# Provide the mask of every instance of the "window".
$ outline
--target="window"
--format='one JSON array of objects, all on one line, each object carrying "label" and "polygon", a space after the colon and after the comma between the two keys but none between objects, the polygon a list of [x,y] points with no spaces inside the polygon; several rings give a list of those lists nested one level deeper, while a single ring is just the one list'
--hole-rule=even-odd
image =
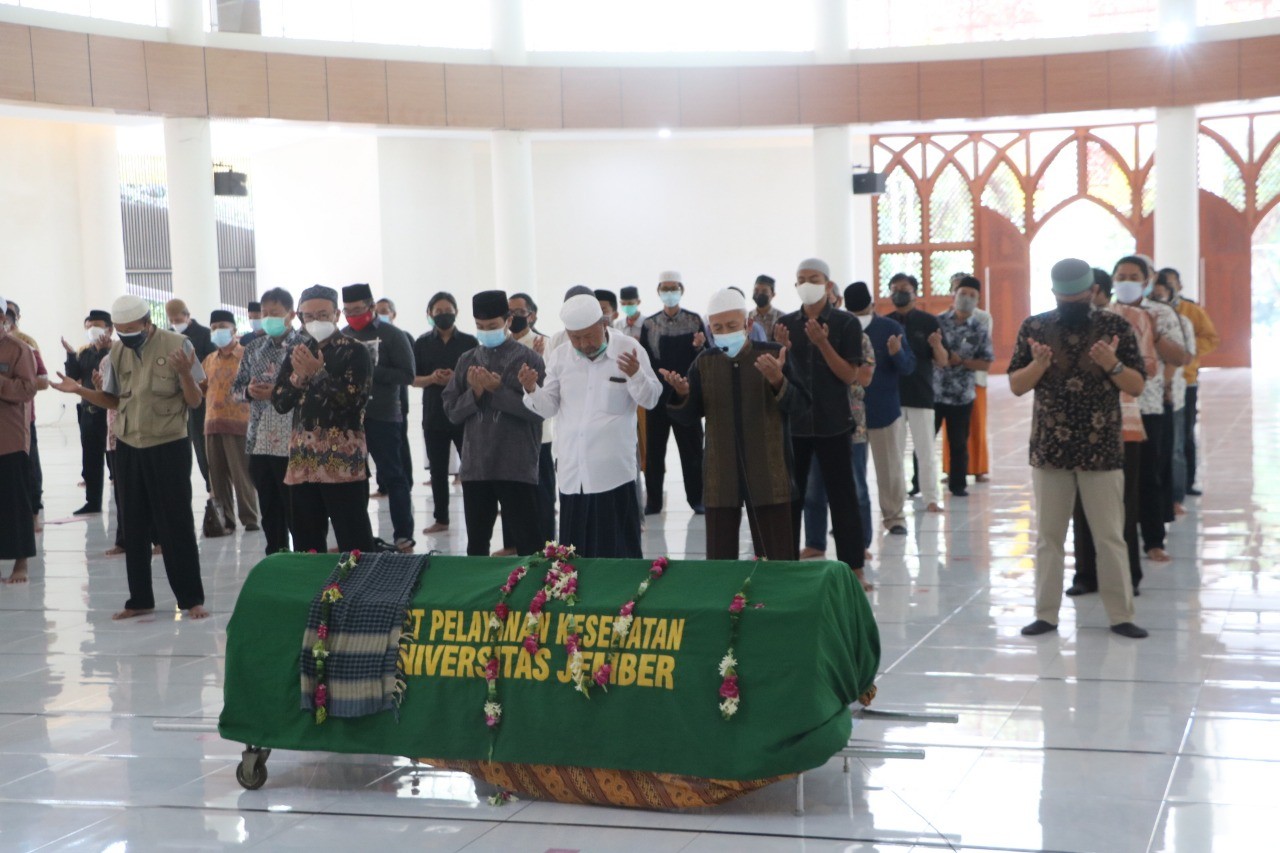
[{"label": "window", "polygon": [[535,51],[643,52],[808,51],[814,48],[814,23],[812,3],[807,0],[653,0],[524,0],[524,19],[527,49]]},{"label": "window", "polygon": [[[981,2],[960,0],[849,0],[849,37],[852,48],[872,48],[1000,41],[1145,31],[1154,30],[1157,18],[1157,0],[1079,0],[1071,4],[1058,0],[985,0]],[[1241,0],[1200,0],[1204,2],[1237,3]],[[1271,5],[1280,5],[1280,0],[1272,0]]]},{"label": "window", "polygon": [[265,36],[335,41],[478,49],[489,49],[491,42],[489,3],[478,0],[261,0],[261,34]]},{"label": "window", "polygon": [[19,6],[26,8],[152,26],[167,27],[169,23],[168,14],[168,0],[0,0],[2,4]]}]

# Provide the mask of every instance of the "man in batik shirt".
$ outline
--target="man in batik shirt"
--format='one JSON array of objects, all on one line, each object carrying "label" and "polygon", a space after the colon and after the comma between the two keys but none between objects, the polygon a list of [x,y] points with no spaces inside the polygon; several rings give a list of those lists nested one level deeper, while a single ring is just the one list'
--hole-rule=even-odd
[{"label": "man in batik shirt", "polygon": [[272,392],[271,403],[279,414],[295,412],[285,483],[291,487],[294,548],[298,551],[326,552],[328,525],[332,523],[339,550],[372,549],[372,531],[368,513],[367,448],[363,422],[364,408],[372,388],[372,361],[365,344],[338,333],[339,308],[337,290],[316,284],[303,292],[298,308],[308,339],[294,346],[285,359]]}]

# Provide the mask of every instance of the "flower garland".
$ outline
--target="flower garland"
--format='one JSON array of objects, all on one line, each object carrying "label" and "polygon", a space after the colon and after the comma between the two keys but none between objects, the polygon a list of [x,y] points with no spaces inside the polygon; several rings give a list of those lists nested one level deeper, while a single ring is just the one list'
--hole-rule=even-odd
[{"label": "flower garland", "polygon": [[[723,719],[727,721],[738,713],[741,698],[735,645],[737,640],[741,615],[749,602],[748,593],[755,568],[744,581],[739,591],[733,596],[728,609],[730,616],[730,632],[728,648],[725,655],[719,663],[718,670],[721,680],[718,693],[720,699],[719,708]],[[761,602],[752,606],[756,609],[764,608]]]},{"label": "flower garland", "polygon": [[[613,621],[609,647],[606,651],[609,655],[609,661],[596,669],[592,679],[596,685],[607,692],[607,686],[623,644],[627,637],[634,620],[634,612],[638,603],[648,591],[653,581],[663,576],[670,563],[666,557],[659,557],[652,562],[649,571],[649,576],[639,584],[635,595],[620,608],[618,616]],[[587,689],[579,690],[586,695]],[[574,689],[579,689],[576,681]],[[580,667],[580,653],[578,657]]]},{"label": "flower garland", "polygon": [[313,697],[315,723],[318,725],[324,723],[328,717],[326,660],[330,653],[326,646],[329,630],[328,625],[334,604],[343,598],[340,585],[359,561],[362,552],[353,549],[348,555],[344,556],[338,567],[338,580],[326,586],[321,592],[321,616],[317,631],[317,640],[312,649],[316,670],[316,685]]}]

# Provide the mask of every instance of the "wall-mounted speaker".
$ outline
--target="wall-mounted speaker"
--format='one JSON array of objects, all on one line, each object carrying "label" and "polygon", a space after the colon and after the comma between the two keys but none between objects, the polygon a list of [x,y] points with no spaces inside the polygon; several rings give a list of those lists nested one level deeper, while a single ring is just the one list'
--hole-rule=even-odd
[{"label": "wall-mounted speaker", "polygon": [[214,173],[214,188],[215,196],[248,196],[246,183],[247,177],[245,173],[229,171],[219,171]]},{"label": "wall-mounted speaker", "polygon": [[867,172],[865,173],[855,173],[852,177],[852,183],[853,193],[859,195],[870,194],[874,195],[884,193],[886,189],[886,173]]}]

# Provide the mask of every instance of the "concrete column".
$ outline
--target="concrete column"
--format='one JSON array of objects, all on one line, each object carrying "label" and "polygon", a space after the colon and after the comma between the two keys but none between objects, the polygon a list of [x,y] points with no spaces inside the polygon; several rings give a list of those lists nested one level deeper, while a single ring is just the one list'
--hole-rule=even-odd
[{"label": "concrete column", "polygon": [[530,136],[524,132],[494,131],[491,140],[491,163],[496,275],[497,286],[509,293],[523,291],[534,295],[541,305],[549,294],[540,294],[537,287],[532,160]]},{"label": "concrete column", "polygon": [[[852,265],[849,272],[850,280],[863,280],[867,282],[873,295],[877,293],[878,273],[874,264],[873,195],[853,195],[852,200]],[[870,168],[872,164],[872,150],[871,137],[865,128],[852,128],[852,164]],[[851,176],[846,182],[847,189],[852,193]]]},{"label": "concrete column", "polygon": [[98,309],[109,310],[113,299],[125,292],[125,265],[122,228],[119,171],[119,157],[115,128],[105,125],[83,124],[76,127],[76,152],[79,205],[83,306],[84,310]]},{"label": "concrete column", "polygon": [[170,247],[174,295],[185,300],[193,316],[206,324],[211,310],[221,307],[213,184],[210,122],[201,118],[165,118],[164,128],[169,209]]},{"label": "concrete column", "polygon": [[815,30],[814,51],[815,61],[820,64],[835,64],[847,62],[849,58],[849,53],[847,0],[812,0],[814,4],[814,16]]},{"label": "concrete column", "polygon": [[1154,260],[1159,267],[1174,267],[1180,271],[1186,294],[1192,298],[1198,298],[1200,289],[1199,200],[1197,165],[1198,123],[1194,107],[1159,108],[1156,113],[1156,193],[1154,213]]},{"label": "concrete column", "polygon": [[503,65],[525,65],[527,60],[525,41],[523,10],[523,0],[490,0],[491,16],[492,50],[495,63]]},{"label": "concrete column", "polygon": [[851,184],[851,158],[852,132],[849,126],[817,127],[813,129],[814,194],[815,214],[815,255],[829,262],[832,278],[841,286],[847,285],[854,275],[854,205]]},{"label": "concrete column", "polygon": [[169,23],[168,32],[168,40],[174,43],[200,45],[205,44],[204,15],[204,4],[208,0],[168,0]]}]

